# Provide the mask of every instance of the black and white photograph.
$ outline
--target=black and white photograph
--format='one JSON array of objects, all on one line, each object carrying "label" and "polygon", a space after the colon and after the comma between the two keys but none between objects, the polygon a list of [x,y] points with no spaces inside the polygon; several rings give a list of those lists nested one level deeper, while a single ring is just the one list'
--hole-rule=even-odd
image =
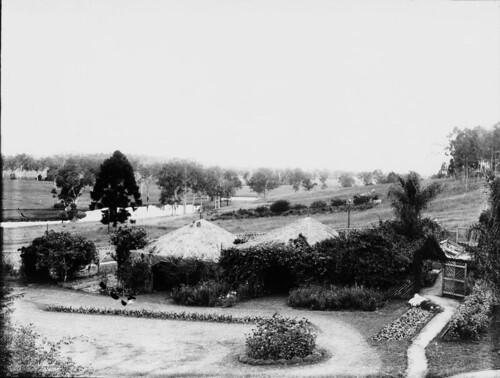
[{"label": "black and white photograph", "polygon": [[1,111],[0,116],[1,180],[0,377],[327,377],[500,378],[500,0],[1,0]]}]

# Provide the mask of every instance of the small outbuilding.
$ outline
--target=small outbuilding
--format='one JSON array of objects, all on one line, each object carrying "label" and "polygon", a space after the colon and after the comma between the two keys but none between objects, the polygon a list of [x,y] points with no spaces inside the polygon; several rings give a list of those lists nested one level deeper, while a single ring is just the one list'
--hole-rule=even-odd
[{"label": "small outbuilding", "polygon": [[217,262],[220,256],[222,249],[234,246],[235,235],[208,221],[204,220],[197,220],[193,222],[169,233],[148,244],[144,249],[131,251],[132,258],[137,259],[146,259],[151,267],[151,274],[144,287],[146,291],[159,290],[167,290],[169,285],[165,282],[169,281],[169,269],[165,270],[169,263],[168,262],[172,257],[179,258],[192,258],[209,262]]},{"label": "small outbuilding", "polygon": [[442,293],[445,295],[460,297],[465,297],[468,292],[468,273],[467,275],[468,263],[471,261],[472,257],[468,254],[463,246],[450,240],[445,240],[439,243],[446,256],[448,261],[444,264],[443,271]]},{"label": "small outbuilding", "polygon": [[148,244],[141,252],[150,256],[152,265],[159,262],[165,257],[172,256],[183,258],[196,258],[207,261],[217,261],[220,256],[221,249],[234,246],[235,235],[208,221],[201,219],[193,222],[169,233]]}]

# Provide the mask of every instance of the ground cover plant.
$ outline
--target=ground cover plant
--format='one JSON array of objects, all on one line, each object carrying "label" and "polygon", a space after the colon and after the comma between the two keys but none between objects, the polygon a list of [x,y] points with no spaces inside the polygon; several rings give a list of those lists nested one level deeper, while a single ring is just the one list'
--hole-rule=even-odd
[{"label": "ground cover plant", "polygon": [[374,311],[384,305],[384,298],[383,294],[372,289],[365,288],[361,286],[345,287],[335,287],[333,286],[327,287],[316,285],[307,285],[309,286],[300,287],[291,291],[288,298],[288,303],[291,307],[306,308],[313,310],[351,310]]},{"label": "ground cover plant", "polygon": [[310,355],[314,352],[315,348],[316,335],[312,332],[310,322],[305,319],[298,320],[282,316],[276,313],[271,318],[259,321],[256,329],[246,338],[247,352],[248,356],[254,359],[273,360],[290,360],[294,358],[304,358]]}]

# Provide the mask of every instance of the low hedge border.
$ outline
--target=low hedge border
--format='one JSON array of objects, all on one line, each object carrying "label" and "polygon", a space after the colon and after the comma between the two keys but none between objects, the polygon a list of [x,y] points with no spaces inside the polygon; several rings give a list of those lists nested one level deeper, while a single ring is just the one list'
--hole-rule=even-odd
[{"label": "low hedge border", "polygon": [[258,366],[277,365],[307,365],[319,363],[327,360],[332,356],[330,352],[325,349],[317,349],[310,355],[303,358],[295,357],[289,360],[283,359],[276,360],[266,359],[256,359],[252,358],[245,354],[239,355],[238,360],[243,363],[250,365]]},{"label": "low hedge border", "polygon": [[120,309],[85,307],[80,307],[76,308],[69,306],[48,306],[45,311],[57,312],[74,313],[93,315],[107,315],[128,316],[140,318],[147,318],[172,320],[196,321],[222,323],[236,323],[243,324],[256,323],[268,319],[267,317],[253,316],[246,316],[242,317],[226,314],[186,312],[170,312],[142,309],[138,310]]}]

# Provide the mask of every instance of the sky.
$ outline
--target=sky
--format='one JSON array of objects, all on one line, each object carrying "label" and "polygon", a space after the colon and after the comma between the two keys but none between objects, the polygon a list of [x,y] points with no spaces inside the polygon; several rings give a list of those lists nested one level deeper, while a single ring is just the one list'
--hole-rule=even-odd
[{"label": "sky", "polygon": [[61,153],[109,153],[119,149],[122,153],[192,159],[208,166],[295,168],[364,171],[379,169],[401,173],[413,170],[425,175],[437,172],[444,161],[448,137],[454,128],[490,127],[500,121],[500,3],[495,1],[259,1],[47,0],[6,0],[2,2],[1,93],[1,148],[3,154],[27,153],[38,157]]}]

